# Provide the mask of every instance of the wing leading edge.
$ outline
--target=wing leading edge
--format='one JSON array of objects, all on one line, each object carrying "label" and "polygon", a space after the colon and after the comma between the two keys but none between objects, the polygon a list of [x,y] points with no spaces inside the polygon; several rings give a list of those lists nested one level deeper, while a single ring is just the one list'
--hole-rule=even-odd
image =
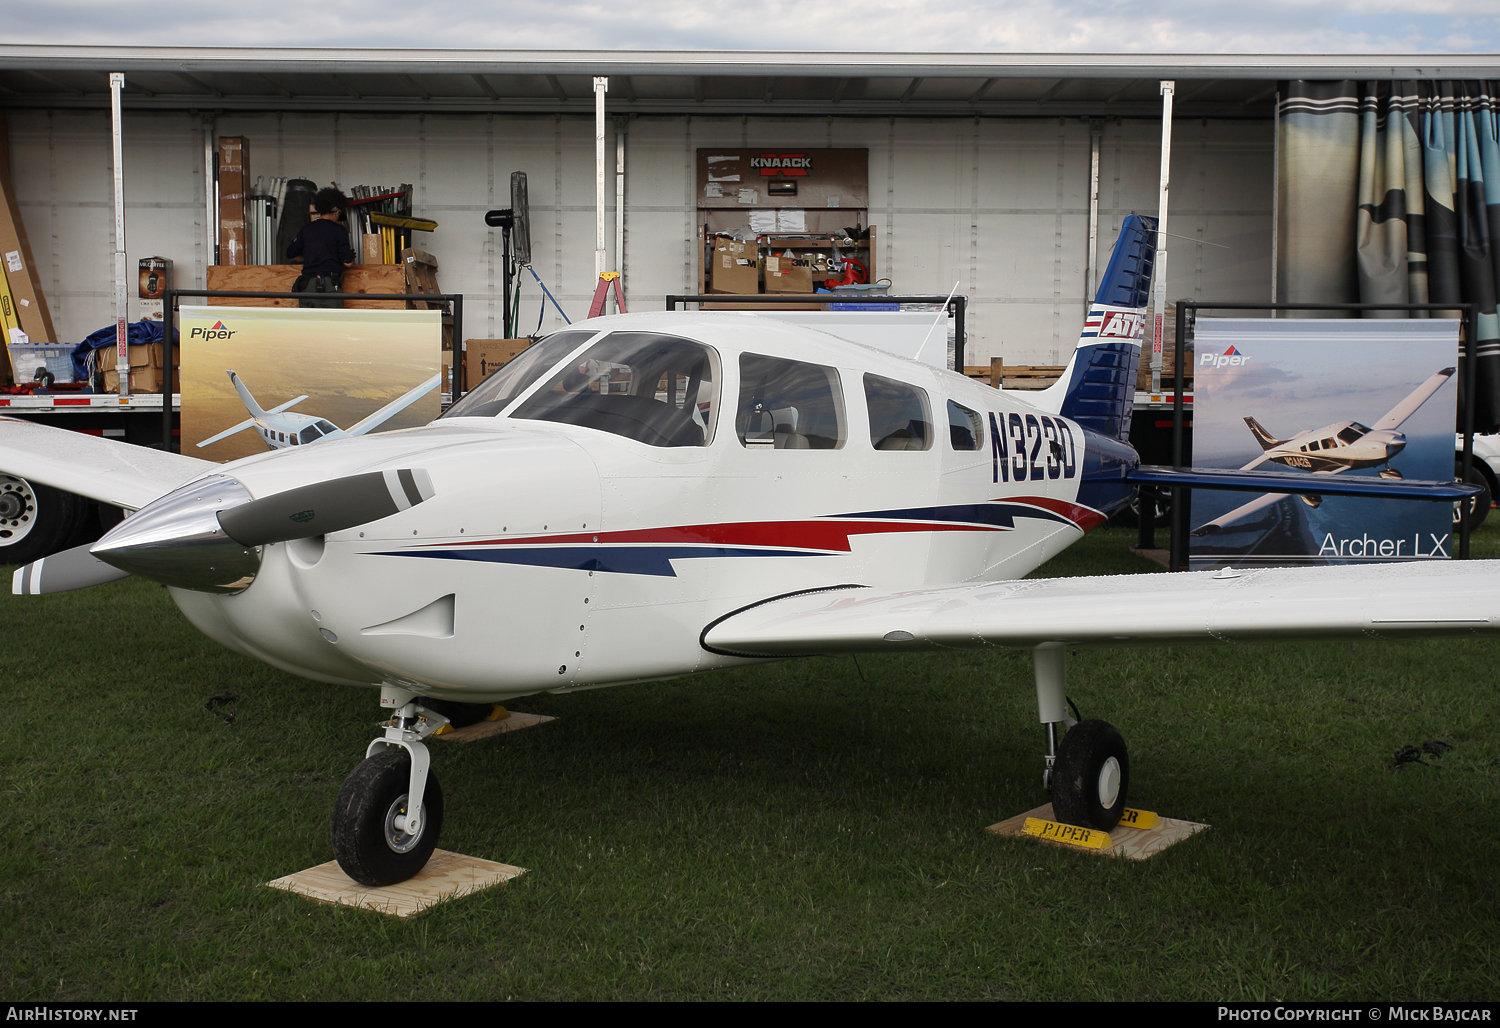
[{"label": "wing leading edge", "polygon": [[705,628],[700,641],[709,651],[748,658],[941,648],[1028,647],[1055,641],[1078,644],[1178,643],[1327,637],[1474,634],[1500,632],[1500,561],[1426,561],[1413,563],[1189,573],[1015,581],[889,592],[850,586],[772,599],[727,615]]},{"label": "wing leading edge", "polygon": [[10,418],[0,418],[0,472],[134,511],[175,488],[219,466],[213,462]]}]

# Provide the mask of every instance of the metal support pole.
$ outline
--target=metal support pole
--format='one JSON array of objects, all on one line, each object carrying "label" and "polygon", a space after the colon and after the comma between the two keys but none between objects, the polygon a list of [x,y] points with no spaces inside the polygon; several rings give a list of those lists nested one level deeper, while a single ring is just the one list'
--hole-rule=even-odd
[{"label": "metal support pole", "polygon": [[1175,81],[1161,79],[1162,112],[1161,151],[1158,208],[1158,229],[1154,267],[1153,338],[1151,364],[1151,392],[1159,394],[1161,390],[1161,373],[1163,366],[1163,339],[1167,261],[1166,242],[1169,199],[1172,113]]},{"label": "metal support pole", "polygon": [[596,230],[595,281],[607,270],[605,233],[605,94],[608,88],[608,78],[596,76],[593,80],[595,99],[596,145]]},{"label": "metal support pole", "polygon": [[1085,313],[1087,316],[1087,305],[1091,305],[1096,296],[1098,271],[1098,221],[1100,162],[1103,122],[1095,118],[1090,124],[1091,148],[1090,197],[1088,229],[1088,262],[1086,275],[1084,300],[1086,305]]},{"label": "metal support pole", "polygon": [[623,290],[623,274],[625,266],[625,163],[626,119],[618,116],[615,120],[616,146],[616,176],[615,270],[621,274],[621,285]]},{"label": "metal support pole", "polygon": [[[119,378],[119,394],[124,401],[130,394],[127,324],[128,314],[126,295],[126,254],[124,208],[121,94],[124,82],[124,73],[110,73],[115,234],[114,272],[117,367]],[[170,395],[170,383],[166,391]]]},{"label": "metal support pole", "polygon": [[[1184,359],[1187,313],[1187,301],[1179,301],[1176,314],[1176,324],[1173,415],[1173,467],[1182,469],[1184,457]],[[1187,528],[1185,508],[1190,494],[1189,490],[1175,486],[1171,488],[1169,572],[1183,571],[1187,564],[1186,553],[1186,538]]]}]

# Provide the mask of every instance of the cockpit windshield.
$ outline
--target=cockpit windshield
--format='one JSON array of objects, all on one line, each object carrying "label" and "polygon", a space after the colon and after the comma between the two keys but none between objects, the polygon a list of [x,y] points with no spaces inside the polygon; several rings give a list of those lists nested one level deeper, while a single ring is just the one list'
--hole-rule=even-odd
[{"label": "cockpit windshield", "polygon": [[587,329],[574,329],[553,333],[526,349],[452,405],[441,417],[492,417],[497,415],[517,397],[548,372],[569,353],[583,344],[597,332]]},{"label": "cockpit windshield", "polygon": [[1338,438],[1347,444],[1351,444],[1355,442],[1371,431],[1370,428],[1359,423],[1352,423],[1338,433]]},{"label": "cockpit windshield", "polygon": [[580,425],[659,447],[706,446],[712,439],[718,403],[718,354],[703,344],[654,332],[628,331],[609,334],[556,372],[551,380],[518,407],[511,417]]}]

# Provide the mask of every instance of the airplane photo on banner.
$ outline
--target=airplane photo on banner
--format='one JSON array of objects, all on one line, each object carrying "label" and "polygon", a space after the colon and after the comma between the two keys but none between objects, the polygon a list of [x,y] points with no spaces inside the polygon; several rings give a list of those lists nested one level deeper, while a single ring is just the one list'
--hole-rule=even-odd
[{"label": "airplane photo on banner", "polygon": [[307,393],[267,410],[261,407],[235,371],[231,369],[226,373],[251,417],[222,432],[198,442],[196,446],[201,449],[252,427],[269,448],[276,449],[309,444],[320,441],[360,436],[372,431],[439,386],[441,375],[435,375],[346,430],[341,429],[324,418],[288,411],[294,406],[309,398]]},{"label": "airplane photo on banner", "polygon": [[[1388,463],[1406,448],[1407,440],[1399,428],[1456,373],[1450,366],[1435,373],[1371,426],[1352,421],[1342,421],[1314,430],[1305,430],[1285,440],[1278,440],[1254,418],[1248,416],[1243,419],[1264,452],[1239,470],[1249,471],[1268,461],[1316,475],[1336,475],[1354,469],[1379,467],[1380,478],[1399,480],[1404,476]],[[1192,534],[1200,537],[1221,531],[1231,524],[1276,502],[1289,494],[1271,491],[1194,529]],[[1302,499],[1311,507],[1321,504],[1320,495],[1303,493]]]}]

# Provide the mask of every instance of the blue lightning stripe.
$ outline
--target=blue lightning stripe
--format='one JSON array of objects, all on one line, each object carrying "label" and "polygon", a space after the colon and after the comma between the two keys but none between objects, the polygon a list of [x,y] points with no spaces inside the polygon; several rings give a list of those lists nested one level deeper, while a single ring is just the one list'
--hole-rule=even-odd
[{"label": "blue lightning stripe", "polygon": [[555,568],[665,577],[676,577],[671,560],[714,557],[831,556],[831,551],[761,549],[713,546],[638,546],[618,547],[596,546],[545,546],[532,548],[506,547],[479,549],[447,549],[380,553],[375,555],[453,559]]},{"label": "blue lightning stripe", "polygon": [[993,502],[989,503],[952,505],[838,515],[847,518],[904,520],[978,524],[1013,530],[1015,516],[1047,520],[1071,525],[1076,523],[1060,514],[1039,507],[1015,503]]}]

